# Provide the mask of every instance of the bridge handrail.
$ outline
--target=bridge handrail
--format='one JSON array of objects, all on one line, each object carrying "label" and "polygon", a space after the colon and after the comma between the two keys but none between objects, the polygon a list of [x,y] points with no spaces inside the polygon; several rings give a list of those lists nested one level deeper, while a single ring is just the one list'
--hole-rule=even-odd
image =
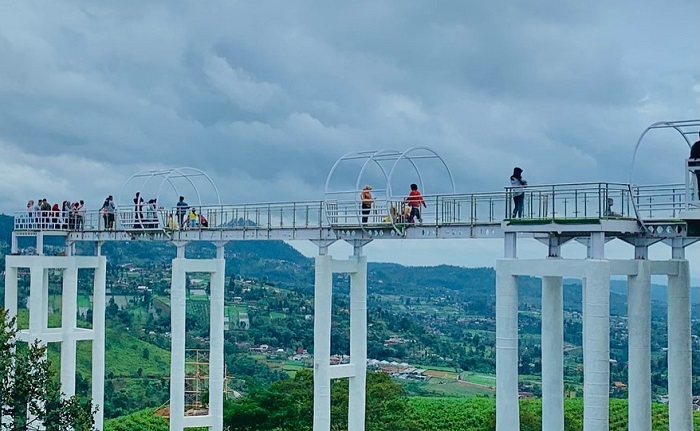
[{"label": "bridge handrail", "polygon": [[[599,219],[620,218],[646,220],[677,218],[686,207],[685,186],[681,184],[632,185],[625,183],[603,182],[583,182],[579,183],[545,184],[529,185],[523,188],[509,186],[500,191],[423,195],[429,207],[421,209],[423,223],[435,226],[462,225],[492,225],[514,220],[512,199],[515,189],[524,191],[526,207],[522,218],[533,220],[576,219]],[[175,207],[153,209],[146,206],[138,215],[132,204],[116,208],[113,230],[164,231],[190,227],[223,230],[228,229],[257,230],[287,228],[364,228],[370,226],[398,226],[403,220],[392,214],[392,207],[399,211],[404,203],[404,197],[377,201],[367,215],[363,214],[361,207],[355,199],[244,203],[243,204],[190,206],[186,209]],[[105,231],[107,219],[101,210],[86,211],[84,219],[79,221],[61,212],[50,211],[35,213],[26,210],[15,213],[15,231],[69,231],[74,230]],[[190,209],[195,209],[196,218],[190,222]]]},{"label": "bridge handrail", "polygon": [[[577,183],[543,184],[520,186],[510,186],[504,187],[508,196],[504,218],[508,220],[522,219],[551,220],[559,219],[610,218],[637,218],[637,210],[631,198],[631,189],[628,183],[602,182],[579,182]],[[524,193],[525,208],[522,214],[514,210],[514,203],[512,198],[520,192]]]}]

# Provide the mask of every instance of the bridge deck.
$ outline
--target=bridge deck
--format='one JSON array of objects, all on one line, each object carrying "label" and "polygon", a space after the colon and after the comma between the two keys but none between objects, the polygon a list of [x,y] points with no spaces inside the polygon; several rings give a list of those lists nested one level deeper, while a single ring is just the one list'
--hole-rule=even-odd
[{"label": "bridge deck", "polygon": [[[151,240],[222,241],[256,239],[291,240],[364,239],[499,238],[507,231],[535,235],[559,234],[572,236],[601,231],[613,236],[700,237],[699,221],[700,203],[688,198],[686,186],[681,184],[638,187],[614,183],[585,183],[530,186],[525,190],[525,208],[522,217],[513,217],[512,189],[498,192],[425,196],[427,207],[422,210],[422,223],[408,223],[398,215],[404,203],[400,200],[377,201],[368,215],[363,215],[357,201],[316,201],[203,206],[189,207],[186,214],[175,208],[150,209],[146,206],[139,212],[132,206],[116,208],[114,225],[108,229],[106,216],[99,210],[87,211],[81,219],[76,214],[20,212],[15,214],[14,231],[15,236],[57,235],[65,236],[71,241],[109,241],[138,239]],[[193,221],[188,220],[192,209],[197,215]]]}]

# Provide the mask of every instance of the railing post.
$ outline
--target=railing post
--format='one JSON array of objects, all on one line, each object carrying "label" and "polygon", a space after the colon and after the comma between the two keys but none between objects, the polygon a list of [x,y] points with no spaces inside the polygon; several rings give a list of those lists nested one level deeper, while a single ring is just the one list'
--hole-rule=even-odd
[{"label": "railing post", "polygon": [[439,196],[435,196],[435,225],[438,226],[439,226],[439,215],[438,208],[439,200]]},{"label": "railing post", "polygon": [[552,220],[554,220],[556,212],[556,198],[555,187],[553,184],[551,188],[552,202],[552,217],[551,215]]},{"label": "railing post", "polygon": [[506,212],[504,216],[505,219],[510,219],[512,214],[512,201],[511,197],[512,195],[512,191],[510,188],[506,187],[505,200],[505,210]]}]

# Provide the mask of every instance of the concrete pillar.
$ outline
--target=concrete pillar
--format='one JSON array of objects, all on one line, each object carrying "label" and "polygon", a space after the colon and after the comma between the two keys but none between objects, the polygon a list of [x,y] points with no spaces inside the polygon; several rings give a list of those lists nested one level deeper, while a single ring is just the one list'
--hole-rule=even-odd
[{"label": "concrete pillar", "polygon": [[18,239],[16,234],[13,230],[11,238],[11,253],[14,254],[19,254]]},{"label": "concrete pillar", "polygon": [[223,400],[225,371],[224,366],[224,302],[225,280],[225,271],[224,248],[222,244],[217,246],[216,272],[211,274],[210,323],[210,346],[209,405],[209,413],[212,418],[212,424],[211,431],[223,431]]},{"label": "concrete pillar", "polygon": [[[41,265],[35,265],[30,267],[30,283],[29,306],[29,327],[27,333],[26,341],[30,343],[37,339],[40,345],[44,346],[48,345],[43,336],[47,328],[48,314],[48,270]],[[37,420],[33,415],[28,414],[28,421],[35,421],[37,429],[43,430],[44,426],[42,422]]]},{"label": "concrete pillar", "polygon": [[544,276],[542,280],[542,318],[541,322],[542,330],[542,424],[543,431],[564,431],[564,398],[563,359],[563,286],[562,277],[550,277]]},{"label": "concrete pillar", "polygon": [[630,430],[641,431],[651,431],[651,308],[650,293],[651,277],[650,262],[646,260],[637,260],[638,268],[637,274],[628,276],[628,381],[628,421]]},{"label": "concrete pillar", "polygon": [[49,268],[45,267],[43,269],[42,289],[41,294],[41,310],[40,314],[41,326],[41,331],[45,331],[48,327],[49,296]]},{"label": "concrete pillar", "polygon": [[690,284],[689,267],[688,260],[678,260],[678,275],[668,276],[668,382],[669,404],[669,429],[676,431],[689,431],[693,429],[692,414],[691,328]]},{"label": "concrete pillar", "polygon": [[48,297],[48,271],[40,265],[30,267],[30,290],[28,302],[29,302],[29,328],[28,332],[29,340],[42,339],[41,334],[46,328],[47,316],[47,302],[43,299],[45,298],[44,291],[46,291],[46,297]]},{"label": "concrete pillar", "polygon": [[585,343],[584,354],[584,431],[607,431],[609,427],[609,396],[610,338],[609,334],[610,326],[609,320],[610,294],[609,290],[610,272],[610,263],[603,260],[592,260],[587,262],[585,295],[584,300],[585,306],[583,319],[585,323],[584,336]]},{"label": "concrete pillar", "polygon": [[[43,346],[50,342],[62,342],[60,367],[61,389],[67,396],[75,395],[76,375],[76,343],[80,340],[92,340],[92,403],[99,408],[95,416],[95,428],[99,431],[103,429],[104,373],[104,330],[106,261],[104,257],[80,257],[6,256],[6,300],[11,314],[17,314],[17,280],[18,268],[30,268],[29,314],[29,328],[18,332],[18,340],[29,343],[38,340]],[[77,289],[79,268],[95,268],[93,304],[93,329],[89,330],[77,328]],[[60,328],[48,328],[48,277],[50,269],[63,270],[62,307],[62,324]],[[42,425],[38,424],[37,429],[43,429]]]},{"label": "concrete pillar", "polygon": [[[186,312],[186,284],[185,259],[177,256],[172,262],[171,307],[171,364],[170,387],[170,431],[182,431],[185,425],[184,420],[185,364],[185,342],[186,330],[185,326]],[[178,247],[178,256],[180,256],[180,249],[185,247]]]},{"label": "concrete pillar", "polygon": [[75,395],[76,377],[76,353],[77,345],[75,336],[75,332],[77,328],[77,294],[78,270],[75,266],[74,268],[67,268],[63,270],[62,305],[62,319],[61,323],[62,329],[61,356],[60,368],[61,384],[61,391],[68,397]]},{"label": "concrete pillar", "polygon": [[510,431],[519,429],[518,376],[518,297],[517,277],[510,274],[509,270],[504,267],[505,260],[498,260],[496,266],[496,431]]},{"label": "concrete pillar", "polygon": [[102,256],[97,256],[97,266],[94,271],[93,306],[93,318],[92,325],[94,336],[92,343],[92,401],[95,406],[100,406],[95,416],[95,426],[98,431],[103,430],[104,406],[104,389],[105,367],[105,320],[106,298],[106,257]]},{"label": "concrete pillar", "polygon": [[318,255],[315,261],[315,287],[314,320],[314,406],[313,431],[329,431],[331,424],[330,383],[331,379],[330,372],[331,319],[332,309],[332,258],[328,255]]},{"label": "concrete pillar", "polygon": [[517,257],[517,234],[513,232],[506,232],[504,240],[504,257],[513,259]]},{"label": "concrete pillar", "polygon": [[357,272],[351,273],[350,300],[350,360],[355,369],[355,375],[349,379],[348,431],[365,431],[366,395],[367,343],[367,257],[361,255],[361,247],[355,247],[355,255],[351,258],[357,260]]},{"label": "concrete pillar", "polygon": [[[17,290],[18,286],[17,280],[18,274],[17,268],[12,266],[6,265],[5,276],[5,292],[4,305],[8,313],[8,320],[17,316],[17,298],[18,294]],[[0,429],[6,429],[2,426],[7,426],[8,430],[13,419],[9,416],[0,416]]]},{"label": "concrete pillar", "polygon": [[8,318],[12,318],[17,315],[18,299],[18,268],[6,265],[5,278],[5,292],[4,305],[8,312]]},{"label": "concrete pillar", "polygon": [[36,249],[37,253],[40,257],[44,255],[44,235],[42,232],[38,232],[36,236]]}]

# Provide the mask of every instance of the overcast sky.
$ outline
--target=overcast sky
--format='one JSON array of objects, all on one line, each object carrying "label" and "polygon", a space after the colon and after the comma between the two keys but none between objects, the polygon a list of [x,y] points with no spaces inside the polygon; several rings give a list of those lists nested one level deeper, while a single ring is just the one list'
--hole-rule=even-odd
[{"label": "overcast sky", "polygon": [[[117,194],[130,175],[141,170],[186,166],[198,167],[212,177],[226,203],[323,199],[325,178],[333,163],[346,152],[385,148],[403,150],[416,145],[430,146],[448,162],[459,192],[502,189],[515,165],[521,166],[530,184],[581,181],[627,181],[635,141],[644,128],[655,121],[700,118],[700,2],[693,0],[583,2],[578,0],[289,2],[285,1],[179,1],[45,2],[0,0],[0,212],[11,213],[24,207],[28,198],[46,197],[51,201],[86,199],[89,208],[98,208],[107,194]],[[633,180],[643,183],[682,181],[682,161],[689,151],[682,140],[666,136],[650,138],[640,153]],[[415,263],[410,245],[396,253],[378,250],[378,256]],[[484,246],[500,254],[500,241]],[[432,186],[445,179],[437,177],[424,179]]]}]

